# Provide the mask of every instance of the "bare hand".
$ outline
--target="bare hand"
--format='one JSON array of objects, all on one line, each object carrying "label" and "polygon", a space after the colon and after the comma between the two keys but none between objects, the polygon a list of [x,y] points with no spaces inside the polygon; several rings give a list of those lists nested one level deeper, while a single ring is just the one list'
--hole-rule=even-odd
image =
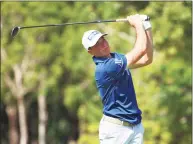
[{"label": "bare hand", "polygon": [[142,22],[141,18],[139,14],[137,14],[133,15],[127,16],[127,19],[131,26],[135,27],[142,26]]}]

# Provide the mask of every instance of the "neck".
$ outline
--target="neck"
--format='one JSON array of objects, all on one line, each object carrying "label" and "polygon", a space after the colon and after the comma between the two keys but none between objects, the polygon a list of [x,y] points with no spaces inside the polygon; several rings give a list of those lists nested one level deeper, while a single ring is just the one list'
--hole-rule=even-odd
[{"label": "neck", "polygon": [[111,58],[112,57],[110,53],[108,55],[100,56],[94,56],[96,57],[107,58]]},{"label": "neck", "polygon": [[109,55],[105,56],[106,57],[111,58],[112,57],[110,53]]}]

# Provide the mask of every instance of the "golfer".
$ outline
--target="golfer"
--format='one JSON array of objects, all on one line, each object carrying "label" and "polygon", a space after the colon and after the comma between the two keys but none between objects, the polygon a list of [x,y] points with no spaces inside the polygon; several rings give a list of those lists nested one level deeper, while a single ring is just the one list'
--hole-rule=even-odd
[{"label": "golfer", "polygon": [[[99,131],[99,138],[101,144],[143,144],[143,139],[144,129],[141,121],[142,119],[141,115],[142,113],[138,106],[135,92],[130,71],[130,69],[142,67],[152,63],[153,55],[153,46],[150,21],[144,21],[140,14],[136,14],[127,17],[129,24],[135,28],[136,34],[136,40],[133,49],[124,55],[117,53],[110,53],[110,47],[107,41],[104,36],[108,34],[103,34],[96,30],[90,30],[85,32],[82,38],[82,43],[85,48],[89,54],[93,55],[93,60],[96,65],[95,74],[95,78],[97,87],[100,94],[103,105],[103,114],[102,118],[100,122]],[[148,16],[143,15],[144,18]]]}]

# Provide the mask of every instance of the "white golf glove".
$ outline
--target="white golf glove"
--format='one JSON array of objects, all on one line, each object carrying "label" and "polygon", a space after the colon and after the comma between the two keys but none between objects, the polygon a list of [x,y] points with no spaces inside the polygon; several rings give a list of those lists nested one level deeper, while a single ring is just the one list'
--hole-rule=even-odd
[{"label": "white golf glove", "polygon": [[146,15],[140,15],[140,17],[142,21],[144,29],[147,30],[151,28],[151,25],[149,17]]}]

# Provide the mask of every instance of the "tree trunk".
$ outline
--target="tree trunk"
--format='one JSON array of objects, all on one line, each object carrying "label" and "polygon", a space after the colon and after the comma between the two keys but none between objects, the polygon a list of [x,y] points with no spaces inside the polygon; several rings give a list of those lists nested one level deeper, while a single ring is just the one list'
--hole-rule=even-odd
[{"label": "tree trunk", "polygon": [[46,97],[44,95],[40,95],[38,98],[39,114],[39,128],[38,126],[39,131],[38,129],[39,135],[39,144],[46,144],[46,130],[47,118],[47,114],[46,101]]},{"label": "tree trunk", "polygon": [[18,105],[19,118],[20,134],[20,144],[27,144],[28,140],[28,133],[27,129],[26,116],[24,101],[23,97],[21,97],[17,99]]},{"label": "tree trunk", "polygon": [[18,136],[17,121],[17,110],[15,106],[7,105],[6,111],[8,116],[9,122],[9,144],[18,144],[18,140],[19,136]]}]

